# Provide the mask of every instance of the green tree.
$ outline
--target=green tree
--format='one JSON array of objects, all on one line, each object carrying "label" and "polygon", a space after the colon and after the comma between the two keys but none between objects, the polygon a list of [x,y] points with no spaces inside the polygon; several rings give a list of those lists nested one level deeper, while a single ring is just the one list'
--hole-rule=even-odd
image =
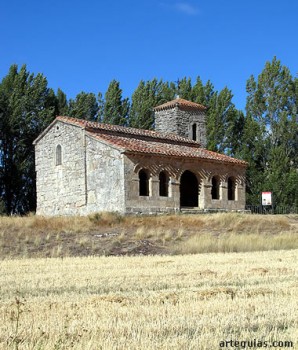
[{"label": "green tree", "polygon": [[243,125],[244,116],[241,111],[237,110],[233,102],[232,103],[233,96],[232,92],[226,87],[219,92],[215,90],[213,85],[209,79],[205,85],[204,85],[200,77],[198,77],[194,86],[193,85],[191,96],[193,101],[202,104],[207,107],[206,118],[207,140],[207,148],[210,150],[234,156],[238,153],[239,141],[243,133]]},{"label": "green tree", "polygon": [[176,90],[176,94],[181,98],[191,101],[193,100],[192,97],[192,83],[190,78],[187,78],[185,77],[181,79],[178,79],[177,84]]},{"label": "green tree", "polygon": [[153,111],[152,109],[155,103],[155,100],[150,92],[148,87],[148,83],[146,83],[142,80],[139,84],[137,88],[132,95],[132,102],[129,117],[129,126],[142,129],[152,129],[154,121]]},{"label": "green tree", "polygon": [[54,117],[56,100],[53,90],[48,88],[46,78],[41,74],[34,75],[29,73],[25,65],[19,70],[16,64],[10,67],[8,74],[2,81],[0,85],[0,196],[5,206],[7,213],[22,213],[35,210],[36,201],[35,178],[34,155],[34,148],[32,144],[33,140],[47,127]]},{"label": "green tree", "polygon": [[93,121],[97,119],[97,115],[99,108],[99,107],[95,94],[91,93],[80,92],[76,97],[75,100],[70,99],[69,104],[69,114],[71,117]]},{"label": "green tree", "polygon": [[246,195],[247,193],[246,202],[249,205],[260,205],[260,194],[262,190],[263,176],[265,165],[264,161],[265,155],[265,147],[264,149],[262,134],[260,126],[257,121],[253,119],[251,115],[247,115],[244,119],[243,128],[243,134],[239,142],[239,146],[236,155],[241,158],[247,161],[248,165],[246,173]]},{"label": "green tree", "polygon": [[103,113],[102,122],[111,124],[120,125],[126,125],[129,111],[129,99],[127,98],[123,99],[122,95],[122,91],[120,87],[120,83],[114,79],[110,84],[105,94],[103,109]]},{"label": "green tree", "polygon": [[[247,90],[248,94],[246,108],[247,116],[259,124],[261,139],[254,142],[264,149],[260,153],[262,157],[260,169],[261,178],[257,185],[254,178],[250,179],[251,183],[255,183],[253,190],[256,197],[259,190],[273,190],[275,203],[278,205],[293,205],[293,189],[291,184],[295,179],[295,172],[297,175],[297,110],[295,102],[295,84],[288,68],[281,65],[281,62],[274,57],[272,62],[267,62],[264,69],[258,77],[257,82],[252,75],[247,83]],[[290,177],[291,181],[287,181]]]},{"label": "green tree", "polygon": [[235,106],[232,102],[233,95],[231,91],[226,87],[225,88],[218,93],[218,92],[213,93],[211,98],[209,102],[210,103],[209,108],[207,112],[207,148],[210,150],[222,153],[227,153],[229,144],[231,141],[231,131],[235,123],[235,120],[237,116],[237,112]]},{"label": "green tree", "polygon": [[154,129],[154,117],[153,108],[174,98],[175,94],[173,90],[173,84],[171,87],[169,83],[164,83],[162,80],[158,81],[155,77],[153,80],[145,82],[141,81],[137,88],[134,92],[132,96],[132,102],[129,117],[129,126],[144,129]]},{"label": "green tree", "polygon": [[200,77],[198,76],[195,84],[192,88],[191,100],[194,102],[201,104],[207,107],[211,105],[211,101],[215,92],[213,84],[212,84],[209,79],[206,84],[207,85],[204,85]]},{"label": "green tree", "polygon": [[69,106],[66,94],[59,88],[58,87],[56,98],[56,107],[55,114],[58,115],[65,116],[69,115]]}]

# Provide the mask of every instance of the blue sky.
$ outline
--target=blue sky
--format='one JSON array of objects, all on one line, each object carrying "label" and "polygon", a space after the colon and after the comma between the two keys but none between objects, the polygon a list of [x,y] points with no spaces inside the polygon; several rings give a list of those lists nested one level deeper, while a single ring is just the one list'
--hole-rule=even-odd
[{"label": "blue sky", "polygon": [[226,86],[233,91],[236,108],[244,109],[246,99],[245,84],[251,74],[257,76],[262,70],[266,61],[271,61],[274,55],[296,76],[298,72],[298,27],[297,22],[298,0],[225,0],[176,0],[129,0],[125,1],[105,0],[37,0],[1,0],[0,5],[0,80],[6,75],[11,64],[26,64],[29,71],[35,73],[41,72],[47,77],[49,86],[55,90],[59,87],[66,93],[68,98],[74,98],[80,91],[99,93],[105,93],[111,80],[118,80],[123,91],[123,97],[130,97],[141,80],[161,79],[169,81],[174,81],[185,76],[192,78],[193,83],[199,75],[205,84],[209,78],[218,91]]}]

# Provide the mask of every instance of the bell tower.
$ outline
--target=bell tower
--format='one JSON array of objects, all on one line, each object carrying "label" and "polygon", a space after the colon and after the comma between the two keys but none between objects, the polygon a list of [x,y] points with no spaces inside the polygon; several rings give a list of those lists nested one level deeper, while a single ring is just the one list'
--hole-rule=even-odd
[{"label": "bell tower", "polygon": [[198,142],[204,149],[206,146],[206,107],[202,105],[179,98],[165,103],[154,108],[155,118],[155,130],[164,133],[173,133],[183,137],[191,139]]}]

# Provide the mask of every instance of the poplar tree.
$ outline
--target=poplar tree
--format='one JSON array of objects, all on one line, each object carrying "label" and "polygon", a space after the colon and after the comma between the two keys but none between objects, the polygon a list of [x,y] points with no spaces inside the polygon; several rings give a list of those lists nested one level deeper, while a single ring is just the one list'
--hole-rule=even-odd
[{"label": "poplar tree", "polygon": [[154,107],[155,102],[150,95],[150,91],[147,85],[142,79],[137,88],[132,95],[132,100],[130,112],[129,117],[129,126],[142,129],[152,129],[154,120],[153,112],[152,108]]},{"label": "poplar tree", "polygon": [[159,82],[156,78],[152,80],[146,82],[142,80],[134,92],[132,96],[132,103],[130,112],[129,117],[129,126],[144,129],[154,129],[154,115],[153,108],[174,98],[175,94],[173,87],[166,83],[161,80]]},{"label": "poplar tree", "polygon": [[246,171],[246,205],[260,205],[260,194],[263,189],[262,186],[263,180],[263,174],[265,165],[264,162],[266,150],[263,144],[263,139],[261,130],[260,126],[254,118],[249,114],[247,114],[244,119],[243,126],[243,134],[239,142],[239,146],[237,150],[236,156],[245,160],[248,164]]},{"label": "poplar tree", "polygon": [[109,85],[104,97],[102,122],[111,124],[120,125],[126,125],[129,111],[129,98],[122,98],[122,91],[120,87],[120,83],[114,79]]},{"label": "poplar tree", "polygon": [[69,114],[70,116],[75,118],[84,119],[92,121],[96,120],[99,107],[96,97],[94,93],[90,93],[80,92],[73,101],[72,98],[69,102]]},{"label": "poplar tree", "polygon": [[[248,116],[258,123],[260,130],[261,140],[257,139],[253,142],[263,149],[261,153],[262,156],[260,172],[261,176],[260,186],[256,186],[255,192],[262,190],[273,191],[275,203],[277,205],[291,205],[295,202],[298,195],[297,188],[298,179],[297,164],[297,135],[298,131],[297,126],[297,111],[295,98],[295,83],[288,68],[281,65],[281,63],[275,56],[271,62],[267,62],[263,70],[256,81],[252,75],[247,83],[247,90],[248,94],[246,108]],[[296,181],[296,187],[292,186]],[[255,184],[257,183],[252,179]]]},{"label": "poplar tree", "polygon": [[214,87],[210,80],[207,81],[206,85],[204,85],[200,77],[198,76],[196,80],[196,82],[192,88],[191,100],[194,102],[201,104],[209,108],[211,104],[211,100],[215,92]]},{"label": "poplar tree", "polygon": [[237,116],[237,112],[235,106],[232,102],[233,95],[229,89],[225,87],[224,89],[219,92],[213,93],[212,97],[209,102],[210,104],[207,113],[207,147],[210,150],[222,153],[227,153],[229,144],[231,141],[231,131],[233,128],[234,123]]},{"label": "poplar tree", "polygon": [[192,86],[191,79],[189,78],[183,77],[182,79],[178,79],[176,83],[177,84],[176,89],[176,95],[180,97],[181,98],[191,101],[193,100],[192,91]]},{"label": "poplar tree", "polygon": [[25,64],[19,71],[17,65],[12,65],[7,75],[2,81],[0,85],[0,198],[4,204],[6,213],[22,213],[35,210],[36,202],[35,177],[34,156],[34,147],[32,143],[37,136],[45,129],[54,118],[56,99],[53,90],[48,88],[46,78],[41,74],[34,75],[28,72]]},{"label": "poplar tree", "polygon": [[241,111],[237,110],[233,102],[232,103],[233,96],[232,92],[226,87],[219,92],[215,90],[213,85],[209,79],[205,85],[204,85],[200,77],[197,77],[196,82],[192,89],[191,97],[194,102],[199,103],[207,107],[206,116],[207,142],[207,149],[218,152],[227,154],[233,156],[238,152],[239,140],[242,136],[243,132],[243,122],[244,116]]},{"label": "poplar tree", "polygon": [[69,106],[66,94],[59,88],[58,88],[57,92],[56,111],[56,115],[66,116],[69,115]]}]

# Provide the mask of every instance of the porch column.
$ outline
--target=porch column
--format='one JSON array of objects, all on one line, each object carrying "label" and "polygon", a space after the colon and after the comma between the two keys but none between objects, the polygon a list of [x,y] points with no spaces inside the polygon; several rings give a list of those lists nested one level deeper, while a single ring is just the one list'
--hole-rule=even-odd
[{"label": "porch column", "polygon": [[169,194],[173,201],[174,209],[178,211],[179,209],[180,211],[180,182],[175,178],[170,177],[170,187]]},{"label": "porch column", "polygon": [[203,178],[201,182],[201,185],[199,199],[199,208],[202,209],[206,209],[210,207],[211,205],[211,184],[208,180]]}]

